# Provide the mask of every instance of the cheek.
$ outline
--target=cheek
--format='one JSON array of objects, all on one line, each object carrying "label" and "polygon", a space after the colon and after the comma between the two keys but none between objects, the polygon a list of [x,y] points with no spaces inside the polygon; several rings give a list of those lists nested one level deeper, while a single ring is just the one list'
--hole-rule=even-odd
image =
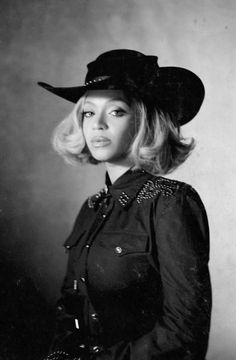
[{"label": "cheek", "polygon": [[136,133],[136,129],[135,122],[131,120],[131,121],[127,127],[124,132],[124,136],[123,137],[126,141],[127,142],[130,144],[130,143],[133,139]]},{"label": "cheek", "polygon": [[128,149],[132,142],[134,138],[135,133],[134,128],[128,127],[128,128],[121,132],[119,137],[117,137],[117,140],[120,146],[123,150],[128,150]]}]

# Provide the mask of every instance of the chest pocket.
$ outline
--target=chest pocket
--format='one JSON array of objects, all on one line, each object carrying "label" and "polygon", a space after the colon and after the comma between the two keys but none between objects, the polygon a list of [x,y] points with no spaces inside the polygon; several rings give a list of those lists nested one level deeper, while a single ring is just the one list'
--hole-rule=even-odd
[{"label": "chest pocket", "polygon": [[146,234],[141,234],[126,232],[107,232],[100,234],[100,236],[97,245],[110,251],[116,256],[121,257],[127,255],[146,253],[148,250],[148,238]]},{"label": "chest pocket", "polygon": [[101,232],[90,249],[88,264],[88,270],[90,286],[98,292],[113,293],[119,292],[123,289],[134,289],[142,283],[148,280],[150,267],[148,247],[148,238],[147,234],[124,232],[118,231],[120,232]]}]

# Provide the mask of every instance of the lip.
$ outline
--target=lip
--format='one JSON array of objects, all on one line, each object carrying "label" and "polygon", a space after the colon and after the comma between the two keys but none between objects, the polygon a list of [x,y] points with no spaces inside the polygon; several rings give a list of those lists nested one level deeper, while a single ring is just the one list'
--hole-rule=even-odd
[{"label": "lip", "polygon": [[111,142],[112,141],[108,138],[103,136],[94,136],[91,140],[92,145],[97,148],[98,147],[103,147],[108,146]]}]

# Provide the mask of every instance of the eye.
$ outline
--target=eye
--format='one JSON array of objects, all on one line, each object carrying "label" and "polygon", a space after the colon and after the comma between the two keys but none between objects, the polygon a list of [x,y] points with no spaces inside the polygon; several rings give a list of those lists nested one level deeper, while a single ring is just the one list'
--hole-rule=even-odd
[{"label": "eye", "polygon": [[121,109],[115,109],[111,111],[110,114],[116,117],[120,117],[124,115],[126,113],[125,110]]},{"label": "eye", "polygon": [[95,114],[91,111],[84,111],[82,114],[82,118],[89,118],[93,116]]}]

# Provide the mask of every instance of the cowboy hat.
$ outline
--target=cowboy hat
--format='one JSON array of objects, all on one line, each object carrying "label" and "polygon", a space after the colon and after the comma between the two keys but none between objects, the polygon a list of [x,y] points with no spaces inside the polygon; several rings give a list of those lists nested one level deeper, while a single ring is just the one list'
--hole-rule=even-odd
[{"label": "cowboy hat", "polygon": [[76,103],[88,90],[101,89],[120,89],[131,95],[143,100],[146,104],[152,104],[158,106],[161,110],[170,114],[173,122],[178,126],[183,125],[193,119],[199,110],[203,101],[205,93],[203,83],[197,75],[186,69],[178,67],[159,67],[156,56],[148,56],[133,50],[122,49],[109,51],[102,54],[95,60],[87,65],[88,69],[84,84],[80,86],[70,87],[55,87],[39,81],[38,84],[47,90],[71,102]]}]

